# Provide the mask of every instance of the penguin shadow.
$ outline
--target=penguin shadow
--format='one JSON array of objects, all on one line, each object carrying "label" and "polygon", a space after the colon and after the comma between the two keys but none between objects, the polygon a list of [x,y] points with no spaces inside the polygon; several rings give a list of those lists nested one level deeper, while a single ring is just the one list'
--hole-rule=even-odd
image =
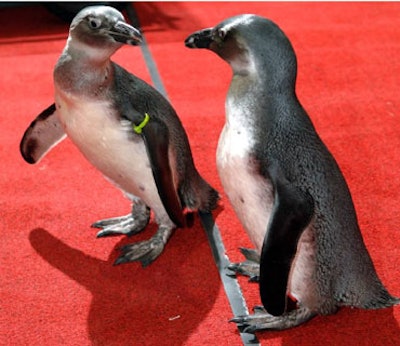
[{"label": "penguin shadow", "polygon": [[89,256],[79,250],[69,246],[42,228],[33,229],[30,233],[29,238],[31,245],[44,260],[91,292],[92,297],[87,320],[89,336],[93,344],[100,345],[181,345],[190,336],[212,308],[218,294],[220,283],[205,237],[199,236],[200,225],[191,229],[177,230],[167,245],[162,255],[148,267],[143,268],[137,263],[112,266],[118,255],[118,248],[137,239],[125,238],[120,240],[106,261]]}]

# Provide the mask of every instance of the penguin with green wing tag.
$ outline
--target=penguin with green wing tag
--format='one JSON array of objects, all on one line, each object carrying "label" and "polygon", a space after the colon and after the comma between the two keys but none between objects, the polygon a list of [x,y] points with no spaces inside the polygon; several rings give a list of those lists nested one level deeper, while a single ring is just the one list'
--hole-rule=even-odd
[{"label": "penguin with green wing tag", "polygon": [[145,267],[160,255],[175,227],[184,227],[188,222],[184,210],[209,212],[217,206],[218,194],[200,175],[195,167],[186,133],[175,111],[166,99],[152,87],[109,59],[123,44],[136,45],[141,43],[141,35],[138,30],[126,23],[121,13],[113,7],[103,6],[91,6],[80,11],[72,21],[66,45],[54,69],[55,103],[42,112],[27,129],[20,144],[21,155],[28,163],[36,163],[55,145],[68,136],[88,160],[131,199],[133,204],[131,213],[125,216],[98,221],[92,226],[100,229],[98,237],[123,234],[130,236],[143,230],[148,225],[151,209],[159,226],[155,235],[147,241],[126,245],[115,264],[139,260]]}]

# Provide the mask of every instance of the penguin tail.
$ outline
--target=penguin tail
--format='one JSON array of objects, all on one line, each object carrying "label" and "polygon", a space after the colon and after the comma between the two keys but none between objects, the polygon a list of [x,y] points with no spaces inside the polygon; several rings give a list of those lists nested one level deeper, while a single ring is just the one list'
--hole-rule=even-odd
[{"label": "penguin tail", "polygon": [[201,180],[199,190],[199,195],[200,202],[199,211],[204,212],[210,212],[215,209],[217,208],[220,197],[218,191],[216,190],[203,179],[201,177]]},{"label": "penguin tail", "polygon": [[362,304],[361,307],[365,309],[376,309],[385,308],[400,304],[400,299],[389,294],[389,292],[382,286],[381,285],[381,289],[377,292],[369,299]]},{"label": "penguin tail", "polygon": [[199,175],[198,175],[194,182],[192,181],[184,186],[181,187],[181,199],[184,203],[186,207],[192,210],[197,210],[204,213],[208,213],[217,208],[220,197],[218,192]]},{"label": "penguin tail", "polygon": [[204,212],[210,212],[218,207],[218,202],[220,199],[219,193],[213,188],[210,186],[208,186],[208,190],[205,195],[204,202],[200,207],[200,211]]},{"label": "penguin tail", "polygon": [[376,309],[385,308],[400,304],[400,299],[396,297],[394,297],[387,293],[387,295],[383,295],[369,302],[362,307],[365,309]]}]

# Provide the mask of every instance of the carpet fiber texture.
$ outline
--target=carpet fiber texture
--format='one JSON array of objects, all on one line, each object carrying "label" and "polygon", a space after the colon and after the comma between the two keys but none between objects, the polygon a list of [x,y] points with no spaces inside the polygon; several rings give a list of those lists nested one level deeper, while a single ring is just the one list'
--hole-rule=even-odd
[{"label": "carpet fiber texture", "polygon": [[[227,322],[232,314],[204,232],[197,216],[193,228],[177,230],[156,262],[144,269],[138,264],[113,266],[119,247],[133,241],[149,238],[156,228],[154,222],[141,234],[129,239],[124,237],[97,239],[90,223],[102,218],[127,214],[130,207],[128,201],[91,166],[68,139],[55,148],[36,166],[26,165],[19,153],[19,142],[26,128],[36,115],[53,102],[52,70],[67,39],[68,25],[40,6],[36,5],[0,9],[0,64],[1,68],[0,99],[0,215],[2,238],[0,249],[0,345],[240,345],[241,341],[236,326]],[[398,216],[400,201],[400,100],[398,91],[400,83],[400,5],[396,3],[351,3],[179,2],[155,3],[138,2],[133,5],[168,95],[187,131],[197,167],[204,177],[221,191],[223,211],[215,216],[230,261],[242,260],[237,247],[251,245],[222,191],[215,165],[215,153],[219,134],[224,122],[224,102],[231,76],[230,67],[211,52],[186,49],[182,41],[193,31],[212,26],[227,17],[241,13],[255,13],[272,19],[284,30],[292,42],[298,58],[298,95],[321,136],[337,160],[349,184],[365,242],[381,279],[392,294],[400,297],[400,222]],[[264,345],[400,345],[400,306],[389,309],[369,311],[346,308],[331,316],[321,316],[297,328],[282,332],[261,332],[256,335]],[[123,47],[112,59],[151,84],[150,75],[139,47]],[[249,309],[260,303],[256,285],[238,278]]]}]

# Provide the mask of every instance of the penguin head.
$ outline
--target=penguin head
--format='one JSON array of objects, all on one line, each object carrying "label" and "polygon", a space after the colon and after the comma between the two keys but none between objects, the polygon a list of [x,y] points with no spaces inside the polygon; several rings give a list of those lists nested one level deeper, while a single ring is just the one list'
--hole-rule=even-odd
[{"label": "penguin head", "polygon": [[102,52],[109,56],[124,44],[137,45],[141,43],[142,37],[138,29],[126,23],[122,14],[114,8],[109,6],[89,6],[80,11],[73,19],[70,27],[68,44],[87,50],[95,50],[100,56]]},{"label": "penguin head", "polygon": [[207,28],[193,33],[185,39],[185,45],[190,48],[205,48],[214,52],[230,64],[235,74],[246,74],[254,72],[258,74],[268,70],[269,74],[276,71],[288,74],[296,74],[296,59],[295,54],[289,40],[280,28],[273,22],[265,18],[251,14],[243,14],[237,16],[231,17],[211,28]]}]

